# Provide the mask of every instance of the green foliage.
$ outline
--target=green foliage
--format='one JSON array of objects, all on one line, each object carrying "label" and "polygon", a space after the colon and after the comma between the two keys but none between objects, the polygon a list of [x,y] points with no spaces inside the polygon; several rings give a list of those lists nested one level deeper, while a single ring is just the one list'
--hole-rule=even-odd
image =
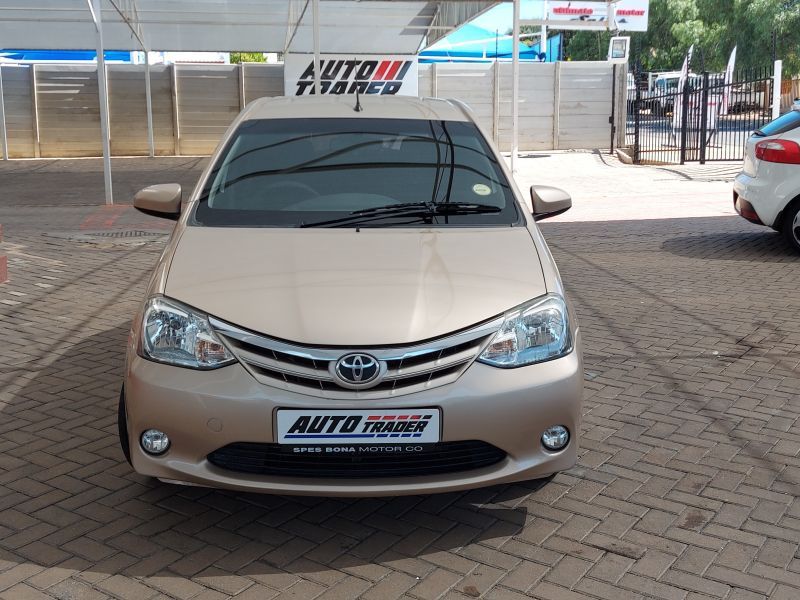
[{"label": "green foliage", "polygon": [[589,60],[605,60],[607,55],[610,38],[612,34],[604,31],[576,31],[574,32],[565,32],[564,51],[566,60],[576,61]]},{"label": "green foliage", "polygon": [[244,62],[252,63],[250,62],[260,63],[265,62],[265,58],[262,52],[230,52],[230,63],[233,64],[246,63]]},{"label": "green foliage", "polygon": [[[784,72],[787,76],[800,73],[800,0],[651,0],[648,32],[631,33],[632,61],[638,61],[643,70],[679,70],[688,47],[695,44],[695,53],[692,67],[696,71],[702,70],[723,71],[733,46],[738,46],[737,67],[766,67],[772,63],[774,42],[776,57],[784,61]],[[569,32],[565,44],[565,56],[572,60],[604,60],[607,52],[609,34],[605,32]]]}]

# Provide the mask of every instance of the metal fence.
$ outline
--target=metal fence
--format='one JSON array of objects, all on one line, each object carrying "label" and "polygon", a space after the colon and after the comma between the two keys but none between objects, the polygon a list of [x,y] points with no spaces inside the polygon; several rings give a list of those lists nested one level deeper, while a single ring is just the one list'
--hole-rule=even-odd
[{"label": "metal fence", "polygon": [[727,161],[743,159],[746,141],[752,133],[772,119],[773,77],[771,68],[739,73],[732,83],[725,83],[723,74],[705,73],[688,77],[683,86],[652,93],[637,88],[634,99],[628,99],[628,113],[626,123],[626,142],[633,150],[633,159],[636,164],[683,164],[687,162]]},{"label": "metal fence", "polygon": [[[5,131],[8,143],[4,150],[0,134],[0,146],[11,158],[100,156],[102,152],[97,74],[95,64],[62,64],[14,65],[0,65],[0,132]],[[240,65],[160,65],[151,67],[154,152],[158,155],[204,155],[212,152],[227,127],[246,104],[260,97],[284,94],[283,64],[248,64]],[[520,65],[519,118],[519,149],[525,151],[606,147],[612,130],[609,115],[616,115],[615,130],[624,136],[624,106],[625,72],[605,62],[526,63]],[[512,133],[512,64],[504,63],[419,65],[419,94],[461,99],[472,107],[480,123],[504,151],[510,149]],[[145,88],[145,68],[141,65],[108,65],[111,153],[116,156],[149,154]],[[612,97],[620,101],[614,107]]]}]

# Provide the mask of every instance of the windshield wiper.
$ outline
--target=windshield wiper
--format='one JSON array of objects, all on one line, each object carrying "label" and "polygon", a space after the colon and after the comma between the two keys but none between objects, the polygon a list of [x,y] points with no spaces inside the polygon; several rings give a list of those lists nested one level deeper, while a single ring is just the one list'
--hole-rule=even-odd
[{"label": "windshield wiper", "polygon": [[394,217],[408,217],[431,218],[441,215],[445,216],[475,214],[485,214],[501,212],[501,207],[483,204],[450,202],[443,204],[436,204],[429,202],[413,202],[409,203],[392,204],[384,206],[358,210],[340,218],[308,223],[301,223],[298,227],[322,227],[343,224],[350,224],[354,225],[378,219]]}]

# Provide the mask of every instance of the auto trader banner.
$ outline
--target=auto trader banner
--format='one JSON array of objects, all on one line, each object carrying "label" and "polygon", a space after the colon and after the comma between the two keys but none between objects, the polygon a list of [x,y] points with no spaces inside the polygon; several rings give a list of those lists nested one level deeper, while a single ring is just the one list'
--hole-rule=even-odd
[{"label": "auto trader banner", "polygon": [[[323,94],[354,94],[357,88],[361,94],[381,94],[418,96],[418,68],[417,57],[413,55],[338,55],[324,54],[320,59],[321,88]],[[314,93],[314,65],[313,54],[287,54],[285,58],[284,73],[285,95],[290,96],[306,96]]]}]

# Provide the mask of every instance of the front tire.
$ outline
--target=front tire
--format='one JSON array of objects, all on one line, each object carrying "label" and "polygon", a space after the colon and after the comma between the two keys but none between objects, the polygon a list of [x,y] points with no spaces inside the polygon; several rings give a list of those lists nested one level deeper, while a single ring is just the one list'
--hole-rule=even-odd
[{"label": "front tire", "polygon": [[786,209],[786,213],[783,218],[783,235],[788,242],[796,251],[800,252],[800,202],[795,202]]},{"label": "front tire", "polygon": [[124,390],[124,385],[120,392],[118,407],[118,418],[117,418],[119,442],[124,456],[128,464],[132,466],[130,447],[130,443],[128,434],[126,412]]}]

